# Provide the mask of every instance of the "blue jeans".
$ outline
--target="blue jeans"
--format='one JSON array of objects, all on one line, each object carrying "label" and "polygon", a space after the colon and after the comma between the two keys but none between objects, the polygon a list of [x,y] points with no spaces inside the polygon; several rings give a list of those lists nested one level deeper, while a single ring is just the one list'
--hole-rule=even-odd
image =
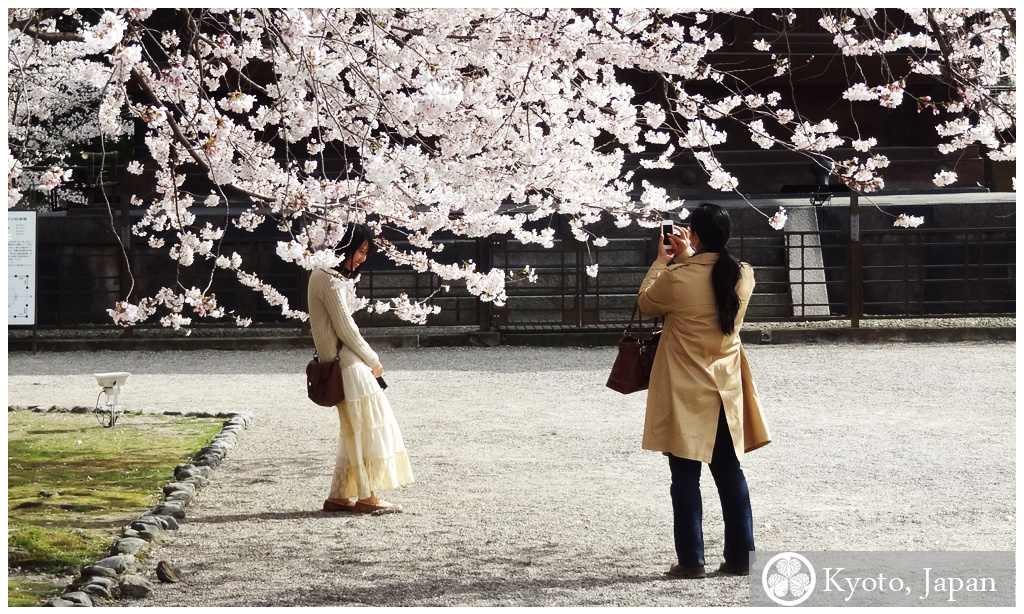
[{"label": "blue jeans", "polygon": [[[748,487],[742,470],[734,452],[732,440],[723,408],[720,412],[714,448],[709,466],[718,490],[723,512],[724,528],[724,557],[726,562],[733,565],[747,565],[749,561],[749,552],[754,551],[753,526]],[[671,494],[673,504],[675,544],[679,565],[705,565],[702,524],[702,505],[700,487],[701,462],[689,459],[684,459],[669,455],[669,463],[672,477]]]}]

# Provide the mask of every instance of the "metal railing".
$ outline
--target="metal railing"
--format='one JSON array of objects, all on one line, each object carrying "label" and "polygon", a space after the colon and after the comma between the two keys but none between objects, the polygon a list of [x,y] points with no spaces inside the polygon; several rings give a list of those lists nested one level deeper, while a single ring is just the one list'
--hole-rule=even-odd
[{"label": "metal railing", "polygon": [[[738,259],[753,264],[756,284],[746,315],[746,321],[852,320],[855,327],[862,318],[911,318],[1015,315],[1015,228],[979,228],[975,229],[921,229],[861,231],[860,241],[853,241],[848,230],[751,233],[733,235],[729,248]],[[623,326],[630,318],[637,291],[655,255],[657,237],[612,240],[593,255],[577,241],[562,240],[546,255],[531,246],[510,245],[494,254],[493,265],[511,269],[533,259],[543,263],[536,268],[541,280],[537,285],[509,290],[508,306],[495,310],[493,324],[499,328],[524,332],[573,329],[588,330]],[[600,265],[598,278],[587,277],[584,268],[593,263]]]},{"label": "metal railing", "polygon": [[950,230],[917,229],[897,231],[862,231],[865,261],[861,266],[862,278],[862,316],[881,318],[891,317],[972,316],[1006,315],[1015,313],[1015,230],[1004,228],[981,228]]},{"label": "metal railing", "polygon": [[[906,317],[1015,315],[1015,228],[973,228],[969,229],[864,230],[855,242],[848,231],[737,233],[729,244],[735,256],[754,265],[757,284],[747,314],[747,321],[849,319]],[[505,306],[479,302],[459,284],[434,294],[444,282],[434,275],[396,267],[377,255],[361,278],[360,293],[372,301],[387,300],[403,293],[412,299],[429,299],[443,310],[428,319],[428,325],[528,330],[598,330],[622,326],[629,318],[641,282],[657,251],[656,235],[612,238],[607,246],[593,250],[569,237],[557,238],[552,250],[499,238],[446,240],[444,258],[455,263],[472,259],[485,272],[490,266],[514,272],[529,264],[538,274],[538,283],[510,282]],[[166,254],[143,243],[133,244],[127,264],[113,235],[85,240],[52,237],[40,240],[38,262],[38,321],[40,328],[114,327],[106,312],[134,284],[136,296],[147,296],[174,278],[176,267]],[[295,309],[305,309],[306,272],[280,261],[275,254],[277,237],[247,237],[243,240],[225,240],[222,253],[238,252],[257,275],[277,287]],[[259,326],[303,327],[298,321],[287,319],[258,294],[240,285],[230,272],[216,271],[211,289],[221,303]],[[357,323],[369,327],[406,325],[392,314],[364,311],[357,313]],[[181,269],[182,286],[206,287],[209,271]],[[230,324],[223,321],[195,319],[195,326]],[[587,266],[598,265],[598,277],[587,275]]]}]

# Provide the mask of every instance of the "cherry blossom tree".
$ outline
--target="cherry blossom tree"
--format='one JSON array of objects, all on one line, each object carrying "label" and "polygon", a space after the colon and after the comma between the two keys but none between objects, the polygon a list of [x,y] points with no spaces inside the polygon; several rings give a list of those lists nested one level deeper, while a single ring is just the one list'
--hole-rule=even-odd
[{"label": "cherry blossom tree", "polygon": [[[743,194],[743,188],[715,154],[729,139],[806,154],[862,194],[883,188],[887,160],[854,122],[850,134],[841,134],[837,120],[798,113],[786,88],[768,91],[757,82],[795,72],[787,39],[796,15],[782,11],[757,29],[772,34],[754,42],[756,67],[720,60],[722,19],[751,20],[750,12],[723,13],[645,9],[337,9],[9,10],[9,208],[19,203],[27,189],[49,190],[70,180],[69,157],[87,142],[108,150],[132,137],[146,146],[126,171],[153,178],[156,196],[132,201],[146,213],[132,231],[185,267],[204,260],[232,273],[288,316],[305,319],[280,292],[250,272],[239,255],[219,252],[225,227],[197,223],[196,207],[227,205],[234,225],[247,230],[274,224],[288,237],[277,245],[280,258],[307,269],[338,265],[338,243],[351,222],[396,230],[409,237],[407,250],[380,238],[380,247],[393,262],[464,285],[482,300],[502,304],[509,275],[535,278],[533,271],[480,270],[475,262],[446,262],[441,233],[464,238],[506,234],[521,242],[552,246],[555,232],[543,222],[556,213],[568,217],[574,238],[600,249],[608,240],[589,229],[604,218],[618,226],[653,226],[670,211],[685,217],[685,205],[644,175],[647,169],[673,169],[685,152],[698,161],[711,188]],[[849,78],[843,104],[895,108],[909,103],[934,116],[944,154],[979,145],[992,160],[1015,160],[1015,9],[929,9],[904,11],[896,28],[890,11],[824,9],[815,27],[830,35]],[[176,328],[190,324],[193,317],[223,317],[227,313],[206,290],[177,284],[148,297],[128,296],[109,311],[116,323],[130,325],[164,312],[160,322]],[[421,323],[434,308],[403,296],[370,307]],[[917,95],[910,84],[921,77],[949,87],[946,100]],[[636,74],[655,80],[658,96],[636,91],[631,83]],[[184,179],[198,171],[215,189],[197,194]],[[862,155],[837,160],[831,152],[849,146]],[[936,174],[937,187],[957,181],[953,170]],[[782,229],[787,215],[780,209],[766,223]],[[914,226],[921,219],[901,214],[895,225]],[[629,156],[640,157],[639,169],[627,170]],[[865,58],[876,60],[879,70],[861,68]]]}]

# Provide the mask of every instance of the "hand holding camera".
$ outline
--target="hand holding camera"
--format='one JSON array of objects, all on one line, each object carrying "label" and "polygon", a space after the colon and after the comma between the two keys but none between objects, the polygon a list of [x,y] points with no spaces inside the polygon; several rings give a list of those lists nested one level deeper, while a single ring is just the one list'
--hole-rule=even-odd
[{"label": "hand holding camera", "polygon": [[659,251],[657,261],[661,262],[666,265],[671,264],[675,255],[684,252],[688,249],[690,244],[689,229],[687,226],[677,226],[670,220],[664,220],[662,223],[662,240],[659,246]]}]

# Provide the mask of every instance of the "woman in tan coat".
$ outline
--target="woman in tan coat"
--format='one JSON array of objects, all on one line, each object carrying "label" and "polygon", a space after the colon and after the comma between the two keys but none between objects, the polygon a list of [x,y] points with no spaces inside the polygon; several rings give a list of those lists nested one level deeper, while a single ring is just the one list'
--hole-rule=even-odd
[{"label": "woman in tan coat", "polygon": [[736,575],[749,574],[749,552],[754,550],[751,509],[747,484],[739,462],[745,453],[771,441],[762,416],[754,382],[738,335],[754,284],[752,267],[738,262],[725,248],[732,230],[727,211],[716,205],[705,203],[691,213],[689,228],[678,228],[679,235],[670,236],[671,253],[661,244],[658,257],[643,281],[638,298],[640,310],[647,316],[664,316],[665,324],[651,374],[642,448],[663,452],[669,457],[677,563],[671,566],[669,576],[698,579],[705,576],[700,485],[701,462],[708,463],[721,499],[725,527],[724,560],[718,572]]},{"label": "woman in tan coat", "polygon": [[330,492],[323,505],[324,512],[380,513],[402,511],[402,506],[379,498],[375,491],[395,489],[413,481],[408,455],[400,432],[387,398],[377,380],[384,370],[378,356],[363,338],[352,318],[357,301],[354,293],[355,273],[374,248],[372,231],[364,225],[350,224],[339,248],[342,252],[341,272],[325,269],[314,269],[309,279],[308,300],[311,329],[318,356],[323,360],[339,359],[342,372],[345,398],[337,407],[340,425],[339,447]]}]

